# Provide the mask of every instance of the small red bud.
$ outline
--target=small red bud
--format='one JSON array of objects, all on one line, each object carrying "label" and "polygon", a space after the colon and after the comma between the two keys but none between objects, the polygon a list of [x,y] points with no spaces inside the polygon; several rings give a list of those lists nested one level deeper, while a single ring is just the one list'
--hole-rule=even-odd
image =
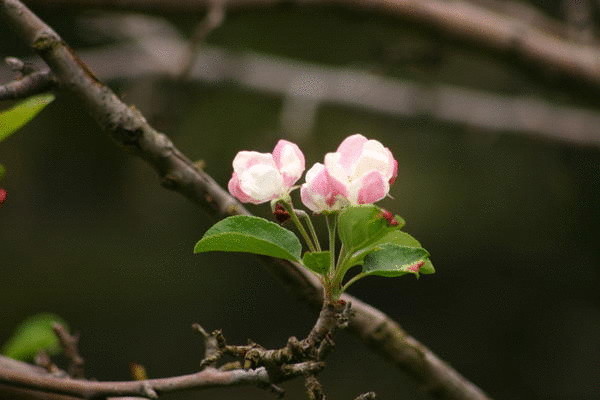
[{"label": "small red bud", "polygon": [[4,203],[7,197],[7,191],[4,189],[0,188],[0,205]]},{"label": "small red bud", "polygon": [[379,215],[379,216],[387,221],[388,226],[397,226],[398,222],[395,218],[392,212],[388,211],[389,210],[382,209],[380,214]]},{"label": "small red bud", "polygon": [[290,215],[286,209],[280,204],[278,202],[275,207],[273,214],[274,215],[276,220],[281,224],[282,224],[289,220],[290,219]]}]

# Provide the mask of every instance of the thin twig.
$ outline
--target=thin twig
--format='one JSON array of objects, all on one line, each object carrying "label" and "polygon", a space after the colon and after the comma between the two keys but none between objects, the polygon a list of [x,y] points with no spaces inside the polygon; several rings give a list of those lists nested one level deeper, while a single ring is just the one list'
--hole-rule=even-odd
[{"label": "thin twig", "polygon": [[12,57],[7,57],[5,60],[6,64],[14,71],[19,73],[20,77],[16,80],[0,86],[0,100],[14,100],[24,98],[50,90],[56,83],[50,71],[46,69],[41,71],[31,70],[29,66],[20,60]]},{"label": "thin twig", "polygon": [[199,323],[195,323],[191,326],[194,330],[202,335],[204,339],[205,351],[204,359],[200,362],[200,370],[201,370],[207,367],[215,367],[216,362],[224,355],[221,349],[223,346],[224,342],[221,331],[217,330],[213,331],[209,335]]},{"label": "thin twig", "polygon": [[326,395],[325,395],[321,384],[318,380],[315,375],[309,375],[305,377],[305,387],[307,394],[309,400],[326,400]]},{"label": "thin twig", "polygon": [[85,359],[80,355],[78,346],[79,344],[79,335],[77,334],[73,335],[69,333],[65,327],[58,323],[54,323],[53,329],[60,342],[66,357],[69,361],[67,372],[72,378],[81,379],[85,377]]},{"label": "thin twig", "polygon": [[51,359],[49,355],[46,351],[41,351],[35,356],[34,361],[35,365],[39,366],[45,369],[49,373],[55,376],[62,373],[67,374],[62,371],[59,368]]},{"label": "thin twig", "polygon": [[197,53],[200,47],[204,42],[210,33],[222,25],[225,19],[226,11],[226,0],[210,0],[208,4],[208,9],[204,19],[200,21],[196,27],[192,36],[189,41],[188,48],[184,55],[184,59],[180,70],[178,76],[181,79],[186,79],[194,65]]}]

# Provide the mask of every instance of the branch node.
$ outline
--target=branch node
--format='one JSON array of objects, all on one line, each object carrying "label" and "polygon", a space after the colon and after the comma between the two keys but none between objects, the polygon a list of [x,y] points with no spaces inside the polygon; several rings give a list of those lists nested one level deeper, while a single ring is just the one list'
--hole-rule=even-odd
[{"label": "branch node", "polygon": [[43,30],[38,32],[33,40],[32,47],[36,50],[41,52],[45,52],[51,50],[58,45],[61,44],[61,40],[56,33],[51,30]]},{"label": "branch node", "polygon": [[158,399],[158,395],[156,391],[155,391],[147,381],[143,381],[141,384],[141,391],[144,396],[151,399]]},{"label": "branch node", "polygon": [[311,374],[305,377],[305,386],[307,394],[309,400],[326,400],[326,396],[324,393],[323,387],[316,377],[316,376]]}]

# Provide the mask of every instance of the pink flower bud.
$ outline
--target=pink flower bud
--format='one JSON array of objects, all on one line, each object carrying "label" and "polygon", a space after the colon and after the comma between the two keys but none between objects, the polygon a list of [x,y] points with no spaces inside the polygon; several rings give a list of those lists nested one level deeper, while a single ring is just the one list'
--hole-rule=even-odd
[{"label": "pink flower bud", "polygon": [[301,200],[304,205],[314,212],[319,213],[325,211],[331,211],[338,210],[348,204],[347,197],[347,189],[344,183],[337,180],[330,175],[324,165],[320,163],[316,163],[306,174],[306,181],[301,188]]},{"label": "pink flower bud", "polygon": [[336,181],[341,183],[345,188],[345,195],[348,203],[353,205],[374,203],[382,199],[389,193],[390,185],[396,180],[398,164],[389,149],[376,140],[370,140],[358,133],[345,139],[334,153],[328,153],[325,157],[325,168],[329,176]]},{"label": "pink flower bud", "polygon": [[4,203],[7,197],[7,191],[4,189],[0,188],[0,205]]},{"label": "pink flower bud", "polygon": [[305,168],[305,157],[296,144],[281,139],[275,147],[272,153],[260,153],[253,151],[240,151],[233,160],[233,167],[234,171],[228,185],[229,192],[241,202],[246,203],[260,204],[275,199],[280,198],[288,194],[291,188],[301,176]]}]

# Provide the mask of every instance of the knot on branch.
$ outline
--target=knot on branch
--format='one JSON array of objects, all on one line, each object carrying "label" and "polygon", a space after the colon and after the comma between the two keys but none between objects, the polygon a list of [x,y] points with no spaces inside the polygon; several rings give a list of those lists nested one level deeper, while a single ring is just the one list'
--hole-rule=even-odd
[{"label": "knot on branch", "polygon": [[50,30],[43,30],[38,32],[33,41],[32,46],[37,51],[43,52],[51,50],[58,45],[62,44],[62,41],[58,35],[54,31]]}]

